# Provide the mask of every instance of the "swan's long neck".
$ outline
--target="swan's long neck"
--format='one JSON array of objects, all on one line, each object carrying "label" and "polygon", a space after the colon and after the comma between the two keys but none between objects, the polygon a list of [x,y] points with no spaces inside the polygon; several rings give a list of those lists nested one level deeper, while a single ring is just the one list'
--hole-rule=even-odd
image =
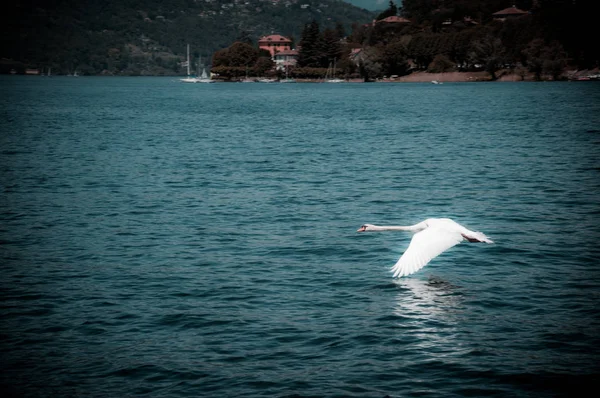
[{"label": "swan's long neck", "polygon": [[426,228],[426,226],[423,222],[418,224],[410,226],[375,226],[375,225],[371,227],[371,230],[376,231],[403,231],[416,232]]}]

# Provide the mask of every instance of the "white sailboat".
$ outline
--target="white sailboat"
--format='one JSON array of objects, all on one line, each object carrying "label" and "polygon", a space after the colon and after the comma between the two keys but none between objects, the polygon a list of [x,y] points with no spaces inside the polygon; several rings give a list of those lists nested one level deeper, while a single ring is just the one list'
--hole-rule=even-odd
[{"label": "white sailboat", "polygon": [[181,82],[188,83],[196,83],[197,79],[196,78],[191,76],[190,73],[190,57],[189,52],[190,48],[188,43],[187,48],[187,77],[185,78],[180,79]]},{"label": "white sailboat", "polygon": [[[328,69],[327,75],[325,81],[325,82],[330,83],[341,83],[345,81],[343,79],[335,78],[336,65],[336,61],[334,58],[333,68],[331,68],[331,63]],[[331,76],[329,76],[330,72],[331,69]]]},{"label": "white sailboat", "polygon": [[296,81],[297,80],[288,77],[288,65],[286,65],[285,68],[285,79],[280,80],[280,83],[295,83]]},{"label": "white sailboat", "polygon": [[[203,66],[202,72],[199,78],[196,79],[196,82],[201,83],[214,83],[214,79],[213,81],[208,75],[205,68]],[[200,58],[198,66],[200,66],[201,62],[201,58]]]}]

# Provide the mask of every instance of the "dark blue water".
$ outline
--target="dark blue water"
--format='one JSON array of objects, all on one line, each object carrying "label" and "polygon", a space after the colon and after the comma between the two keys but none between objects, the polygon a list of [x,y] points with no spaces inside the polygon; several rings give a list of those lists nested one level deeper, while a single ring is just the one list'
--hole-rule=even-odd
[{"label": "dark blue water", "polygon": [[[5,395],[32,397],[112,397],[125,396],[170,397],[338,397],[565,396],[600,376],[600,83],[326,84],[234,84],[186,85],[169,78],[4,77],[0,81],[0,254],[1,262],[0,383]],[[389,271],[409,243],[411,236],[400,232],[357,234],[361,223],[411,225],[429,217],[449,217],[494,239],[495,245],[462,244],[441,255],[416,274],[397,280]]]}]

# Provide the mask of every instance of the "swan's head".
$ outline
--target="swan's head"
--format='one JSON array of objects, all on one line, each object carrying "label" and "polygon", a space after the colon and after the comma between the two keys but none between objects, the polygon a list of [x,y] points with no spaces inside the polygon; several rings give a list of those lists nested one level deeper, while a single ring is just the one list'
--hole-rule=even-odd
[{"label": "swan's head", "polygon": [[359,232],[363,232],[374,231],[376,230],[374,225],[370,224],[364,224],[356,231]]}]

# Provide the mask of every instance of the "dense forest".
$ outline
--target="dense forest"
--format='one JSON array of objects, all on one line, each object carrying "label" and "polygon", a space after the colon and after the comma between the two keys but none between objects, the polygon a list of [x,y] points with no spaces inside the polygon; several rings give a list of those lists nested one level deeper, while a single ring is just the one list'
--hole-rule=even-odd
[{"label": "dense forest", "polygon": [[[517,74],[534,73],[537,78],[559,79],[565,68],[590,69],[599,66],[600,48],[594,42],[592,14],[582,2],[573,0],[405,0],[397,4],[388,0],[387,9],[375,14],[338,0],[228,0],[171,0],[167,2],[155,0],[89,0],[81,4],[75,0],[15,0],[1,19],[9,34],[2,37],[0,71],[7,74],[11,68],[21,73],[27,68],[52,68],[53,73],[69,73],[76,70],[81,74],[140,75],[183,74],[186,43],[190,44],[194,58],[205,64],[212,64],[223,78],[235,78],[249,73],[268,74],[272,64],[257,48],[257,39],[263,35],[276,33],[288,36],[300,50],[297,68],[289,71],[295,77],[322,77],[332,62],[336,62],[337,73],[346,77],[361,77],[367,80],[425,70],[432,72],[487,70],[493,80],[502,69],[510,69]],[[527,12],[515,17],[498,20],[493,13],[513,5]],[[389,23],[382,20],[391,16],[402,17],[403,23]]]},{"label": "dense forest", "polygon": [[[401,7],[390,1],[387,9],[379,13],[370,24],[354,24],[350,34],[345,34],[343,25],[323,29],[315,20],[305,25],[299,41],[299,58],[297,67],[287,71],[294,77],[315,78],[323,77],[330,66],[336,61],[336,75],[348,78],[362,78],[367,81],[389,76],[401,76],[417,71],[439,72],[462,71],[487,71],[491,80],[496,80],[502,74],[533,75],[534,79],[565,79],[565,70],[597,68],[600,60],[600,47],[591,41],[592,33],[591,14],[579,2],[563,0],[490,0],[486,1],[468,0],[404,0]],[[218,71],[221,76],[236,78],[243,73],[237,64],[220,64]],[[520,13],[503,18],[494,13],[515,6]],[[256,74],[265,73],[264,61],[256,70]],[[230,47],[235,50],[241,47]]]},{"label": "dense forest", "polygon": [[[488,71],[492,80],[497,78],[496,72],[508,68],[520,74],[534,73],[536,78],[560,79],[565,68],[582,69],[598,67],[600,59],[600,46],[590,40],[593,36],[592,14],[582,2],[571,0],[485,0],[403,0],[401,9],[391,2],[388,9],[379,15],[377,19],[392,15],[399,15],[412,22],[408,24],[381,24],[356,27],[347,41],[354,46],[358,43],[368,50],[361,59],[361,74],[366,78],[396,74],[401,75],[413,70],[425,70],[433,72],[480,69]],[[514,17],[498,18],[493,14],[508,7],[513,7],[528,12]]]},{"label": "dense forest", "polygon": [[13,0],[4,5],[0,18],[4,32],[0,39],[0,73],[9,73],[11,69],[23,74],[26,68],[51,69],[53,74],[68,74],[76,71],[81,74],[140,75],[168,75],[185,73],[182,63],[186,55],[186,44],[190,45],[193,59],[197,60],[201,57],[203,63],[210,63],[213,53],[228,46],[237,40],[255,41],[261,36],[275,33],[297,38],[306,22],[316,21],[323,26],[332,26],[339,22],[348,28],[355,22],[365,23],[373,19],[373,13],[339,0]]}]

